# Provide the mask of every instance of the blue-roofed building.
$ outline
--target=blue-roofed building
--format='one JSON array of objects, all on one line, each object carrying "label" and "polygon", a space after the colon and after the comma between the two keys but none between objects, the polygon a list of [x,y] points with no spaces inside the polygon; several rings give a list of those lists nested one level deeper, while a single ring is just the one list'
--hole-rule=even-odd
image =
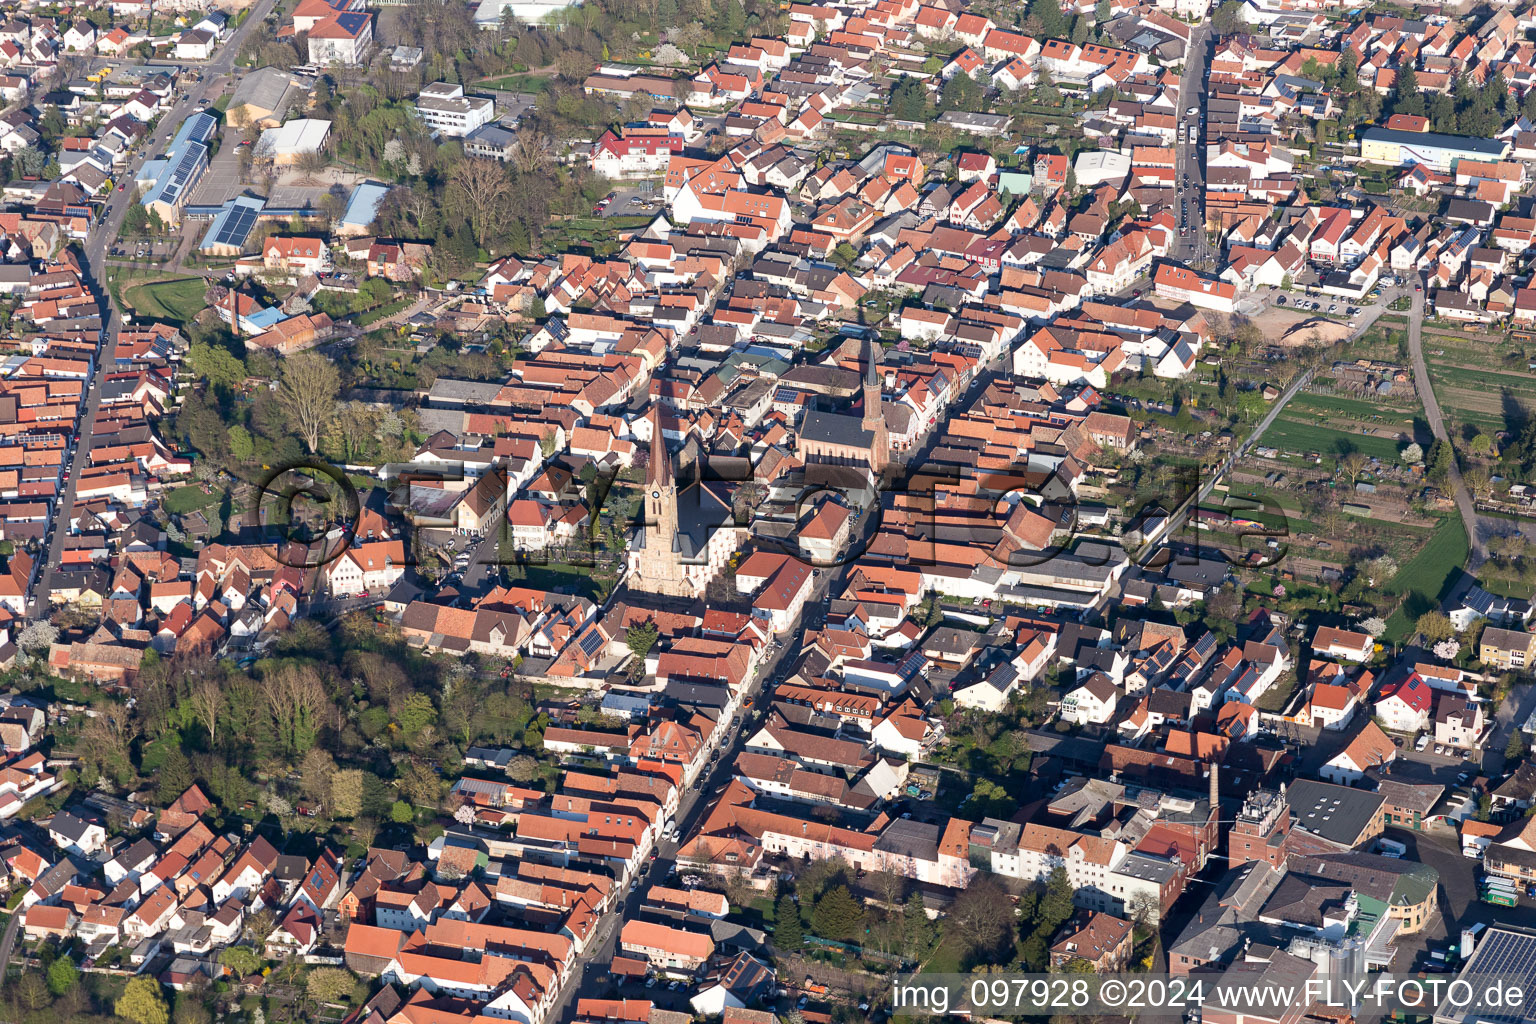
[{"label": "blue-roofed building", "polygon": [[233,303],[228,296],[216,306],[216,312],[220,320],[227,324],[231,324],[233,315],[232,304],[238,311],[238,322],[234,325],[238,334],[251,335],[263,333],[287,318],[277,307],[260,307],[251,296],[236,292],[233,296]]},{"label": "blue-roofed building", "polygon": [[246,243],[264,205],[263,199],[241,195],[228,202],[212,221],[199,246],[201,253],[217,256],[240,256],[245,250]]},{"label": "blue-roofed building", "polygon": [[1421,163],[1431,170],[1449,174],[1459,160],[1494,161],[1503,159],[1510,147],[1506,140],[1476,138],[1429,132],[1412,132],[1371,126],[1361,134],[1361,156],[1364,161],[1392,166]]},{"label": "blue-roofed building", "polygon": [[217,121],[206,112],[197,112],[185,120],[167,149],[163,163],[141,202],[151,212],[156,213],[168,224],[179,224],[182,209],[193,189],[207,168],[210,154],[208,143],[217,131]]},{"label": "blue-roofed building", "polygon": [[376,217],[380,203],[389,190],[389,186],[373,181],[366,181],[357,185],[354,189],[342,217],[334,229],[334,233],[341,236],[359,236],[368,234]]}]

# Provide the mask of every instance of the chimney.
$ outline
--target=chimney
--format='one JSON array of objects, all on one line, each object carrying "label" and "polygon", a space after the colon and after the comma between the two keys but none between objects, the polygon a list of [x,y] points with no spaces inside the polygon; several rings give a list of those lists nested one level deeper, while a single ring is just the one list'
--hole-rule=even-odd
[{"label": "chimney", "polygon": [[1219,807],[1219,767],[1217,763],[1213,761],[1210,766],[1209,779],[1209,799],[1213,809]]}]

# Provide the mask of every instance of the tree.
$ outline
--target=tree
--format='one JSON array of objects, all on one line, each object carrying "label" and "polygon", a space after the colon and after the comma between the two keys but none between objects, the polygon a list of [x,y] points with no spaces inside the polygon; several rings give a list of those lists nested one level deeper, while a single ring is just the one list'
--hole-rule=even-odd
[{"label": "tree", "polygon": [[1245,23],[1243,15],[1244,4],[1239,0],[1225,0],[1215,11],[1211,20],[1214,31],[1219,36],[1231,35],[1245,31]]},{"label": "tree", "polygon": [[1444,661],[1451,661],[1460,653],[1461,645],[1456,639],[1446,639],[1435,644],[1432,650],[1436,657]]},{"label": "tree", "polygon": [[1028,8],[1028,17],[1038,24],[1040,33],[1053,39],[1066,39],[1069,31],[1067,21],[1058,0],[1032,0]]},{"label": "tree", "polygon": [[1449,618],[1444,614],[1438,611],[1431,611],[1423,614],[1415,621],[1415,628],[1418,633],[1422,634],[1427,641],[1434,643],[1454,637],[1455,633],[1455,627]]},{"label": "tree", "polygon": [[249,462],[253,458],[255,450],[253,438],[249,431],[238,423],[229,427],[228,432],[230,447],[230,454],[240,462]]},{"label": "tree", "polygon": [[1356,451],[1344,455],[1339,464],[1340,474],[1346,478],[1351,486],[1355,485],[1369,462],[1363,453]]},{"label": "tree", "polygon": [[395,801],[390,808],[390,819],[397,824],[405,824],[414,821],[415,813],[411,805],[403,801]]},{"label": "tree", "polygon": [[219,961],[241,979],[257,974],[262,969],[262,957],[252,949],[242,946],[227,946],[220,952]]},{"label": "tree", "polygon": [[1399,456],[1402,462],[1406,465],[1417,465],[1423,462],[1424,454],[1422,447],[1417,442],[1411,442],[1400,451]]},{"label": "tree", "polygon": [[137,202],[133,202],[129,206],[122,225],[122,232],[129,237],[140,237],[146,234],[148,227],[148,214],[144,206]]},{"label": "tree", "polygon": [[172,1024],[210,1024],[212,1015],[202,999],[199,992],[195,990],[188,990],[177,995],[172,1015]]},{"label": "tree", "polygon": [[[1522,760],[1528,755],[1528,748],[1523,736],[1519,729],[1514,729],[1504,751],[1505,761],[1517,761]],[[50,988],[52,987],[50,977]]]},{"label": "tree", "polygon": [[989,875],[980,875],[955,899],[950,911],[950,917],[965,944],[969,954],[994,962],[994,957],[1004,949],[1012,946],[1013,912],[1011,902],[1001,884]]},{"label": "tree", "polygon": [[317,451],[321,434],[334,413],[335,401],[340,389],[340,376],[334,364],[324,356],[311,351],[289,357],[284,363],[281,380],[276,396],[278,405],[291,416],[310,453]]},{"label": "tree", "polygon": [[50,999],[49,991],[43,979],[34,973],[27,973],[17,979],[15,992],[17,1000],[23,1008],[32,1011],[39,1011],[48,1006]]},{"label": "tree", "polygon": [[413,692],[402,702],[399,718],[399,724],[403,733],[407,736],[415,736],[436,720],[437,713],[429,695],[419,692]]},{"label": "tree", "polygon": [[927,93],[922,83],[916,79],[904,76],[891,88],[889,107],[891,115],[895,119],[909,121],[921,121],[926,119],[927,109]]},{"label": "tree", "polygon": [[113,1012],[118,1016],[139,1024],[169,1024],[169,1010],[157,981],[147,977],[134,977],[128,981],[122,995],[114,1003]]},{"label": "tree", "polygon": [[349,997],[357,980],[350,971],[335,967],[318,967],[311,971],[306,981],[306,993],[311,1000],[317,1003],[327,1003],[342,1002]]},{"label": "tree", "polygon": [[1449,443],[1438,438],[1432,444],[1425,458],[1426,474],[1430,479],[1439,480],[1444,479],[1452,466],[1454,454]]},{"label": "tree", "polygon": [[1070,918],[1073,912],[1075,891],[1063,867],[1056,867],[1048,877],[1044,891],[1041,895],[1037,917],[1040,929],[1048,935],[1054,935],[1057,929]]},{"label": "tree", "polygon": [[824,938],[836,940],[846,940],[854,937],[863,924],[864,911],[845,885],[840,884],[831,889],[815,902],[811,916],[811,925],[816,934]]},{"label": "tree", "polygon": [[510,211],[509,206],[513,192],[512,183],[503,164],[493,159],[465,159],[457,165],[448,181],[446,195],[450,202],[471,225],[477,245],[483,248],[491,235],[500,231]]},{"label": "tree", "polygon": [[312,747],[320,726],[321,714],[331,704],[319,678],[313,667],[290,664],[276,670],[264,681],[263,690],[279,741],[288,754],[302,754]]},{"label": "tree", "polygon": [[908,959],[917,959],[929,948],[933,939],[933,926],[927,915],[922,891],[914,890],[908,897],[903,909],[902,917],[903,937],[903,951]]},{"label": "tree", "polygon": [[46,973],[46,981],[49,992],[56,997],[62,996],[76,987],[79,982],[80,973],[72,959],[67,956],[61,956],[50,965]]},{"label": "tree", "polygon": [[1491,453],[1492,445],[1492,440],[1484,433],[1480,432],[1473,437],[1469,443],[1469,448],[1472,453],[1481,457],[1486,457]]},{"label": "tree", "polygon": [[1373,616],[1362,620],[1359,624],[1361,631],[1374,639],[1379,639],[1384,633],[1386,629],[1386,624],[1385,620],[1377,616]]},{"label": "tree", "polygon": [[505,773],[515,782],[530,782],[538,775],[538,761],[533,757],[526,754],[519,754],[510,759],[505,768]]},{"label": "tree", "polygon": [[1424,98],[1420,95],[1415,68],[1410,64],[1406,64],[1397,69],[1393,100],[1393,112],[1422,116],[1425,111]]},{"label": "tree", "polygon": [[660,629],[654,621],[647,620],[630,626],[626,631],[626,643],[635,657],[643,661],[658,639]]},{"label": "tree", "polygon": [[337,771],[337,765],[333,757],[325,751],[318,748],[313,748],[304,755],[300,765],[300,785],[305,796],[310,800],[325,806],[329,810],[331,785]]},{"label": "tree", "polygon": [[798,952],[804,944],[804,934],[800,916],[800,910],[792,895],[786,892],[778,899],[775,909],[775,929],[773,935],[773,946],[781,953]]},{"label": "tree", "polygon": [[224,347],[197,341],[188,350],[187,362],[196,374],[209,382],[212,387],[231,388],[243,382],[247,375],[245,363]]},{"label": "tree", "polygon": [[45,620],[40,620],[27,625],[17,636],[16,642],[19,649],[28,654],[46,654],[59,637],[59,629]]},{"label": "tree", "polygon": [[411,803],[423,807],[436,807],[441,798],[443,781],[440,775],[423,762],[412,760],[406,764],[400,773],[398,783],[401,794]]},{"label": "tree", "polygon": [[1399,567],[1397,561],[1389,555],[1383,554],[1367,561],[1362,566],[1368,583],[1373,586],[1381,586],[1391,579],[1397,574]]},{"label": "tree", "polygon": [[225,707],[225,693],[223,688],[217,681],[205,677],[193,686],[186,699],[187,705],[198,721],[208,732],[210,749],[216,746],[218,721]]},{"label": "tree", "polygon": [[332,777],[328,810],[332,818],[354,819],[360,816],[362,811],[364,784],[364,772],[360,769],[345,769],[337,771]]}]

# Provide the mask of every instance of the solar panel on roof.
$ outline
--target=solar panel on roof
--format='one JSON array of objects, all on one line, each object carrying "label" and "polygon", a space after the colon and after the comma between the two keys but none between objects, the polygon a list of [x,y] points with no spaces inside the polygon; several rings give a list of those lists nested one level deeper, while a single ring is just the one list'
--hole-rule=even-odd
[{"label": "solar panel on roof", "polygon": [[591,657],[595,654],[602,645],[603,641],[601,634],[595,629],[589,631],[579,642],[580,648],[586,656]]},{"label": "solar panel on roof", "polygon": [[214,240],[215,244],[235,246],[243,245],[260,212],[259,208],[241,203],[234,206],[230,211]]},{"label": "solar panel on roof", "polygon": [[174,204],[197,170],[200,163],[206,154],[206,148],[199,143],[195,143],[188,146],[169,175],[161,194],[163,200]]}]

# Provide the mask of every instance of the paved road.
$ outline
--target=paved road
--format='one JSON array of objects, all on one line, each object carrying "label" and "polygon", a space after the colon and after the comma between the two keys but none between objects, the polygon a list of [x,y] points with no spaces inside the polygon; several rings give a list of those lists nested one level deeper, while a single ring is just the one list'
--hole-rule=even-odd
[{"label": "paved road", "polygon": [[[1193,30],[1179,92],[1179,118],[1176,125],[1176,186],[1180,202],[1178,222],[1181,234],[1175,241],[1171,255],[1182,261],[1194,263],[1214,255],[1204,230],[1204,181],[1200,148],[1202,144],[1207,102],[1206,70],[1211,38],[1209,25],[1202,24]],[[1194,126],[1194,141],[1187,141],[1187,126]],[[1183,112],[1192,107],[1198,108],[1194,117],[1186,117]],[[1182,184],[1186,180],[1190,183],[1187,189]]]},{"label": "paved road", "polygon": [[[1416,284],[1409,321],[1409,347],[1416,387],[1423,405],[1426,419],[1435,438],[1450,443],[1423,353],[1422,328],[1426,293],[1421,284]],[[1488,558],[1487,540],[1497,532],[1494,522],[1479,516],[1453,456],[1449,473],[1449,480],[1454,500],[1471,544],[1469,570],[1473,570]]]},{"label": "paved road", "polygon": [[6,980],[11,957],[15,947],[17,935],[24,915],[22,910],[19,906],[11,915],[10,920],[3,936],[0,940],[0,986]]},{"label": "paved road", "polygon": [[[749,735],[756,731],[761,702],[757,700],[765,684],[777,676],[780,666],[792,664],[801,648],[806,620],[824,617],[828,591],[838,571],[825,569],[817,579],[799,621],[782,639],[782,645],[769,656],[745,690],[742,707],[735,712],[719,735],[717,751],[691,784],[686,784],[675,819],[681,836],[689,837],[712,802],[715,791],[731,779],[735,759]],[[609,982],[609,966],[617,948],[617,938],[622,922],[636,915],[648,887],[664,882],[676,863],[678,844],[661,840],[656,849],[655,858],[640,869],[633,884],[600,923],[591,942],[546,1019],[561,1022],[573,1020],[576,998],[604,996]]]},{"label": "paved road", "polygon": [[[98,224],[92,229],[84,245],[84,282],[98,297],[104,316],[95,372],[87,393],[75,444],[66,460],[64,489],[55,506],[46,541],[47,552],[41,575],[35,584],[30,612],[33,619],[45,618],[49,611],[51,590],[61,558],[68,517],[75,503],[80,471],[86,467],[100,407],[101,383],[114,366],[117,336],[121,326],[121,317],[104,285],[106,253],[119,234],[126,212],[134,199],[132,191],[111,192]],[[214,59],[203,66],[203,76],[162,119],[153,145],[146,144],[137,158],[120,177],[130,181],[152,150],[163,144],[185,118],[195,111],[199,102],[214,89],[217,79],[230,71],[246,36],[263,22],[277,0],[260,0]]]}]

